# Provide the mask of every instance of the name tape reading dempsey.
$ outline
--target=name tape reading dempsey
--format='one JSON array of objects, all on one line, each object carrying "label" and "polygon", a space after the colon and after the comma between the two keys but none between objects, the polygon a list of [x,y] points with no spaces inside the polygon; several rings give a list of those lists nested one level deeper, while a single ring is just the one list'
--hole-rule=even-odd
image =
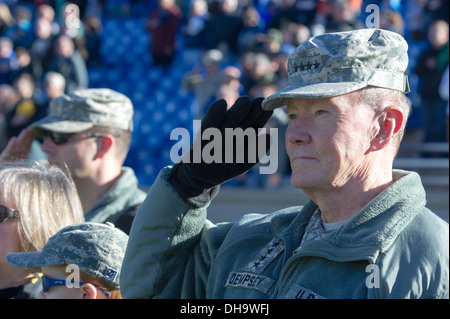
[{"label": "name tape reading dempsey", "polygon": [[256,289],[264,293],[266,293],[271,288],[275,281],[271,278],[265,276],[244,272],[231,272],[228,277],[225,287],[240,287],[245,288]]}]

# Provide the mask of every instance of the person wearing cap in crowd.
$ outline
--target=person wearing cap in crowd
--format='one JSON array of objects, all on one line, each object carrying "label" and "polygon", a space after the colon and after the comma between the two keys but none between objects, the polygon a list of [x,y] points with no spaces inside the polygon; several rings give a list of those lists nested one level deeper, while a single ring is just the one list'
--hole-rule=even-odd
[{"label": "person wearing cap in crowd", "polygon": [[11,253],[6,256],[7,261],[13,266],[34,269],[42,273],[42,285],[43,299],[122,299],[119,282],[121,266],[127,243],[128,237],[124,232],[116,228],[110,223],[83,222],[67,226],[51,237],[41,251],[16,253]]},{"label": "person wearing cap in crowd", "polygon": [[29,161],[2,162],[0,161],[0,294],[0,299],[40,299],[41,283],[29,270],[11,266],[6,260],[5,256],[9,253],[38,251],[42,249],[49,239],[63,227],[84,221],[82,208],[75,185],[61,169],[55,166]]},{"label": "person wearing cap in crowd", "polygon": [[[129,150],[133,128],[133,105],[129,98],[122,94],[109,89],[82,89],[61,96],[51,100],[47,116],[35,122],[24,132],[22,137],[10,141],[11,145],[7,145],[5,153],[15,153],[19,147],[22,154],[27,153],[24,149],[22,140],[34,135],[42,139],[42,150],[46,153],[49,163],[68,168],[75,183],[81,200],[86,221],[99,222],[111,222],[128,234],[136,211],[146,196],[145,192],[138,187],[138,181],[134,171],[130,168],[123,165]],[[9,158],[8,154],[4,154],[5,158]]]},{"label": "person wearing cap in crowd", "polygon": [[[368,298],[448,298],[449,272],[448,257],[448,224],[426,208],[426,195],[418,173],[393,169],[393,161],[403,134],[410,107],[406,95],[410,88],[405,73],[407,65],[407,43],[399,34],[379,29],[360,30],[318,35],[299,45],[288,61],[289,86],[264,99],[240,97],[228,111],[225,102],[220,100],[213,103],[203,120],[201,130],[233,128],[250,129],[262,128],[275,108],[287,105],[289,123],[286,133],[286,148],[292,168],[291,184],[309,196],[310,200],[302,206],[286,208],[268,215],[247,214],[236,222],[214,225],[206,219],[207,206],[218,192],[221,183],[244,172],[254,165],[249,159],[243,163],[220,161],[206,162],[201,158],[197,162],[183,160],[171,167],[163,168],[137,214],[131,230],[122,269],[121,287],[124,298]],[[195,146],[185,159],[193,155]]]},{"label": "person wearing cap in crowd", "polygon": [[223,74],[222,69],[223,55],[221,51],[217,49],[210,49],[203,54],[201,66],[197,65],[187,74],[183,77],[182,82],[183,87],[187,90],[195,93],[195,103],[198,109],[196,115],[199,119],[204,115],[210,102],[213,100],[221,84]]}]

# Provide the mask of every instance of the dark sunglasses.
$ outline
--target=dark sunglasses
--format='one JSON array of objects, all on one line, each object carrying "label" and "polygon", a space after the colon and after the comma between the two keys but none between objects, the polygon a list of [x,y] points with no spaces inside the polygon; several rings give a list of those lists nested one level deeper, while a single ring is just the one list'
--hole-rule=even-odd
[{"label": "dark sunglasses", "polygon": [[[80,286],[86,284],[85,282],[75,282],[57,279],[47,278],[49,277],[42,276],[41,279],[42,279],[43,291],[45,294],[51,287],[58,286],[63,286],[67,284]],[[93,286],[104,293],[106,297],[110,297],[111,296],[109,292],[106,289],[94,284],[92,284]]]},{"label": "dark sunglasses", "polygon": [[7,219],[10,218],[17,218],[19,217],[19,213],[16,210],[0,205],[0,223],[1,223]]},{"label": "dark sunglasses", "polygon": [[[46,137],[49,137],[55,144],[60,145],[66,144],[71,136],[76,135],[83,135],[89,137],[103,137],[107,136],[107,134],[92,132],[84,132],[64,133],[48,131],[44,131],[40,138],[42,143]],[[113,135],[114,137],[118,137],[117,135]]]}]

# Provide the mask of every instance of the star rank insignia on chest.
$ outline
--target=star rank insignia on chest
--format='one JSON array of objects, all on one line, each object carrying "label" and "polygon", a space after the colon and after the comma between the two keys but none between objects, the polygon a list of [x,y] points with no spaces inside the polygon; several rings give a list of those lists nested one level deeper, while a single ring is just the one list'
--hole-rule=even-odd
[{"label": "star rank insignia on chest", "polygon": [[273,239],[270,243],[261,250],[250,263],[248,263],[244,270],[255,273],[261,273],[280,253],[284,251],[285,247],[283,241],[279,239]]}]

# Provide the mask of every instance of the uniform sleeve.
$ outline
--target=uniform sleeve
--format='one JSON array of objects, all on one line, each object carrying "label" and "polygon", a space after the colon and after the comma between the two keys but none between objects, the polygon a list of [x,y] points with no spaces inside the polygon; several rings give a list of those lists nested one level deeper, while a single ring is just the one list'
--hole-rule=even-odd
[{"label": "uniform sleeve", "polygon": [[212,233],[223,234],[224,225],[216,231],[217,227],[206,220],[206,209],[208,205],[195,209],[180,198],[167,180],[167,176],[170,171],[170,167],[166,167],[161,171],[136,216],[130,231],[129,240],[121,271],[121,291],[124,298],[203,298],[210,265],[221,241],[217,236],[211,235]]}]

